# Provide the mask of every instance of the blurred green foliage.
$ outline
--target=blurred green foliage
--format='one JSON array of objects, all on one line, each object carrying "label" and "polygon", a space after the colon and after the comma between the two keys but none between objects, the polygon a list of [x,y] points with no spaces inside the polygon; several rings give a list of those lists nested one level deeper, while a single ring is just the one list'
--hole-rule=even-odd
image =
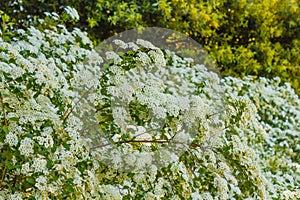
[{"label": "blurred green foliage", "polygon": [[96,44],[116,33],[129,29],[147,26],[163,27],[179,31],[188,35],[204,46],[216,63],[223,76],[236,76],[241,77],[247,75],[270,77],[278,76],[284,81],[289,81],[300,95],[300,17],[299,0],[156,0],[141,0],[137,1],[127,0],[120,1],[112,0],[99,0],[95,1],[83,0],[62,0],[58,1],[44,0],[25,0],[21,1],[11,0],[1,0],[0,9],[11,17],[11,21],[21,27],[28,26],[35,23],[37,19],[44,17],[44,12],[55,12],[59,14],[63,11],[63,6],[70,6],[76,9],[81,17],[78,23],[65,22],[69,28],[75,26],[87,31]]}]

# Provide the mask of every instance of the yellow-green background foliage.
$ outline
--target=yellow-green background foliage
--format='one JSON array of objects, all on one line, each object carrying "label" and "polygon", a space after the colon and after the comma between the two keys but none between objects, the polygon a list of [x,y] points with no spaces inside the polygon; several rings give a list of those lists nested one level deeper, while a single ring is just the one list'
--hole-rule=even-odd
[{"label": "yellow-green background foliage", "polygon": [[160,0],[156,1],[150,0],[133,1],[129,0],[99,0],[95,1],[83,0],[65,0],[57,1],[37,0],[25,0],[20,3],[10,0],[0,1],[0,9],[8,14],[13,22],[22,26],[28,26],[36,21],[39,17],[43,17],[45,11],[61,13],[63,6],[71,6],[78,10],[80,21],[76,24],[68,22],[68,27],[78,26],[87,31],[94,42],[98,43],[118,32],[136,27],[155,26],[177,30],[190,36],[204,46],[216,63],[223,76],[240,76],[249,75],[271,77],[278,76],[285,81],[289,81],[300,95],[300,17],[299,0],[293,0],[200,0]]}]

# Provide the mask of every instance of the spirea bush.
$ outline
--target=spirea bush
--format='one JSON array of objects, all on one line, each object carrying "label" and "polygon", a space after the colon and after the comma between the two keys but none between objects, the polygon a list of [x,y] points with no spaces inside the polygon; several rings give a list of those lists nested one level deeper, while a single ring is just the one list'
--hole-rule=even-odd
[{"label": "spirea bush", "polygon": [[[114,41],[121,51],[107,51],[104,57],[100,57],[85,34],[78,29],[68,32],[64,26],[59,25],[55,28],[42,30],[32,27],[26,30],[17,30],[14,37],[11,41],[0,40],[0,84],[1,124],[0,147],[1,151],[0,178],[0,199],[291,199],[300,198],[299,136],[300,132],[300,100],[289,84],[283,83],[277,78],[271,80],[263,78],[256,80],[249,77],[243,80],[231,77],[220,78],[213,72],[207,70],[203,65],[195,63],[189,58],[183,58],[170,51],[157,48],[147,41],[139,40],[126,43],[119,40]],[[95,114],[97,121],[96,131],[90,131],[86,125],[84,115],[90,111]],[[168,161],[160,165],[150,159],[154,155],[157,161]],[[178,149],[185,149],[180,154],[176,154]]]}]

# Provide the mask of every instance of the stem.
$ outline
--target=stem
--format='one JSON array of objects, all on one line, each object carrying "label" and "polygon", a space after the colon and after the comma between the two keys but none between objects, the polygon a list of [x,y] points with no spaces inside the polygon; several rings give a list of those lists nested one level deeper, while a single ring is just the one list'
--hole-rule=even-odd
[{"label": "stem", "polygon": [[4,39],[5,35],[6,27],[5,29],[6,25],[4,21],[2,24],[2,39]]},{"label": "stem", "polygon": [[7,167],[6,165],[2,174],[0,184],[0,189],[2,186],[3,181],[4,183],[5,174],[6,176]]},{"label": "stem", "polygon": [[[186,145],[186,143],[177,141],[165,140],[136,140],[132,139],[130,140],[117,142],[112,144],[118,144],[133,143],[137,142],[138,143],[149,143],[164,144],[170,142],[175,144],[179,144]],[[210,149],[210,147],[204,147],[200,145],[196,144],[190,144],[190,146],[196,148],[200,148],[202,150]],[[111,143],[108,143],[104,144],[92,147],[93,148],[89,148],[92,150],[98,148],[105,147],[111,145]]]},{"label": "stem", "polygon": [[[80,98],[74,105],[75,106],[72,106],[71,110],[65,114],[64,113],[63,119],[63,123],[65,123],[68,118],[75,108],[77,104],[81,101],[86,94],[88,94],[94,86],[91,86]],[[100,80],[105,76],[109,73],[108,72],[104,74],[103,74],[100,79]]]},{"label": "stem", "polygon": [[[6,116],[5,108],[3,98],[1,93],[0,96],[0,101],[3,114],[4,122],[5,125],[8,126],[8,124]],[[0,185],[0,189],[2,186],[2,184],[5,178],[6,173],[7,169],[7,166],[5,165],[3,172],[1,176]],[[6,155],[6,160],[8,160],[8,157],[6,152],[5,157]]]},{"label": "stem", "polygon": [[[137,140],[131,139],[133,140],[122,141],[114,143],[112,144],[118,144],[131,143],[135,142],[142,143],[165,143],[169,141],[167,140]],[[111,143],[108,143],[104,144],[92,147],[91,150],[98,148],[99,148],[111,145]]]},{"label": "stem", "polygon": [[63,123],[65,123],[67,119],[68,119],[71,113],[72,113],[76,106],[83,98],[93,87],[92,85],[79,99],[72,107],[69,112],[66,113],[63,117]]},{"label": "stem", "polygon": [[8,125],[8,121],[7,123],[5,108],[3,100],[2,94],[0,94],[0,101],[2,109],[4,119],[4,123],[7,127]]},{"label": "stem", "polygon": [[208,119],[215,115],[219,114],[225,110],[222,110],[208,115],[206,115],[206,119]]},{"label": "stem", "polygon": [[[2,188],[3,185],[2,185],[4,181],[7,170],[7,166],[5,165],[3,172],[1,176],[0,184],[0,188]],[[6,150],[5,153],[6,161],[8,161],[8,157],[7,152]]]}]

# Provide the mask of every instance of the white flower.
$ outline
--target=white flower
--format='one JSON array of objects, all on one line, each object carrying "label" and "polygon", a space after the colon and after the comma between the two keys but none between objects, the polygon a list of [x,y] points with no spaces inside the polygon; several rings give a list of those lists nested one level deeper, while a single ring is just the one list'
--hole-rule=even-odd
[{"label": "white flower", "polygon": [[204,200],[213,200],[214,199],[210,193],[208,192],[206,192],[202,194],[201,195],[203,199]]},{"label": "white flower", "polygon": [[87,33],[86,32],[82,32],[80,29],[76,28],[75,27],[72,33],[73,35],[77,36],[82,40],[83,44],[87,44],[92,45],[92,44],[91,40],[87,37]]},{"label": "white flower", "polygon": [[59,20],[60,17],[57,13],[53,12],[52,11],[51,16],[54,20]]},{"label": "white flower", "polygon": [[66,6],[64,9],[69,16],[73,19],[75,20],[79,20],[80,18],[78,13],[77,10],[69,6]]},{"label": "white flower", "polygon": [[41,133],[42,136],[46,136],[51,135],[53,131],[52,127],[48,127],[44,128],[44,129]]},{"label": "white flower", "polygon": [[22,164],[22,166],[21,173],[25,175],[28,175],[31,170],[31,168],[28,162],[24,163],[26,164]]},{"label": "white flower", "polygon": [[[25,31],[19,30],[22,39],[15,38],[10,42],[0,41],[0,88],[4,103],[10,111],[6,110],[9,127],[9,132],[3,136],[2,147],[10,145],[12,151],[19,151],[21,156],[12,156],[13,152],[8,152],[13,166],[22,166],[6,171],[5,185],[17,175],[22,180],[34,175],[44,175],[37,178],[35,186],[19,193],[10,191],[11,185],[5,190],[0,192],[0,199],[25,198],[29,196],[42,199],[51,193],[53,199],[62,195],[62,187],[72,180],[77,186],[72,198],[97,199],[122,199],[122,194],[134,199],[142,189],[145,199],[160,198],[165,195],[170,199],[232,199],[238,196],[245,199],[300,198],[296,183],[299,178],[300,165],[295,163],[299,149],[300,100],[289,84],[279,85],[279,79],[270,80],[265,78],[254,80],[250,77],[243,79],[228,77],[221,80],[216,74],[207,70],[204,65],[199,64],[191,65],[192,59],[179,57],[173,52],[160,50],[148,41],[142,40],[126,43],[120,40],[113,41],[121,48],[129,48],[138,51],[130,61],[120,57],[117,52],[107,52],[107,57],[114,64],[105,71],[102,67],[103,60],[94,49],[86,33],[76,28],[70,33],[65,26],[58,25],[52,30],[41,30],[31,27]],[[137,140],[145,140],[145,146],[142,142],[113,145],[108,145],[98,151],[89,152],[84,140],[93,145],[98,143],[93,134],[86,135],[86,114],[100,104],[108,107],[97,113],[97,118],[102,119],[100,141],[107,142],[105,135],[113,135],[112,141],[117,142],[124,136]],[[171,139],[176,134],[174,145],[178,140],[178,147],[166,149],[164,144],[152,143],[151,139]],[[189,148],[186,154],[177,155],[183,146],[187,148],[194,137],[206,148]],[[238,176],[245,173],[252,184],[247,193],[240,189],[238,183],[243,182],[245,176]],[[72,7],[65,7],[65,11],[72,19],[79,20],[78,14]],[[76,106],[63,124],[62,119],[76,102]],[[180,180],[179,184],[183,190],[178,192],[174,186],[173,180]],[[94,91],[86,95],[80,94],[88,87],[95,87]],[[131,103],[136,103],[147,111],[140,109],[134,111]],[[160,161],[167,162],[164,169],[159,168]],[[96,160],[102,156],[110,162],[101,162]],[[48,17],[59,18],[53,13],[46,13]],[[138,64],[133,69],[124,69],[132,64]],[[133,169],[132,173],[121,173],[126,169]],[[226,149],[226,156],[218,151]],[[138,174],[141,170],[148,171],[143,174]],[[271,167],[273,172],[264,172]],[[48,166],[54,165],[49,173]],[[243,166],[236,169],[235,164]],[[97,123],[95,129],[101,129]],[[197,188],[201,184],[201,193]],[[57,180],[52,175],[59,175]],[[105,79],[97,80],[104,75]],[[110,114],[113,119],[107,119]],[[212,175],[208,177],[205,173]]]},{"label": "white flower", "polygon": [[47,190],[52,194],[57,195],[58,193],[59,188],[56,186],[52,184],[50,184],[49,183],[48,188]]},{"label": "white flower", "polygon": [[165,119],[167,115],[166,110],[164,107],[158,106],[154,106],[156,107],[152,108],[153,113],[153,117],[160,119]]},{"label": "white flower", "polygon": [[221,192],[229,190],[228,189],[227,182],[224,178],[218,177],[217,176],[214,180],[214,185],[218,190],[219,191]]},{"label": "white flower", "polygon": [[136,138],[138,140],[151,140],[152,138],[152,136],[148,133],[147,133],[146,129],[142,126],[137,126],[137,131],[135,133],[134,138]]},{"label": "white flower", "polygon": [[138,52],[137,55],[139,57],[135,58],[134,59],[139,61],[143,63],[144,66],[146,66],[150,64],[151,63],[151,59],[150,58],[147,54],[148,53],[142,52]]},{"label": "white flower", "polygon": [[197,192],[193,192],[191,195],[191,199],[194,200],[202,200],[202,199],[201,195]]},{"label": "white flower", "polygon": [[124,107],[115,106],[113,109],[113,114],[114,120],[117,125],[123,129],[127,126],[127,122],[130,118],[129,119],[129,115],[127,111]]},{"label": "white flower", "polygon": [[284,192],[283,190],[283,195],[284,199],[288,199],[286,200],[291,199],[296,199],[300,197],[300,190],[293,192],[295,191],[286,190]]},{"label": "white flower", "polygon": [[31,139],[27,137],[25,137],[22,141],[21,139],[21,143],[19,148],[20,154],[27,156],[28,156],[34,152],[33,147],[34,141]]},{"label": "white flower", "polygon": [[136,156],[132,153],[128,153],[130,154],[126,155],[126,158],[124,158],[126,163],[130,166],[134,166],[136,162]]},{"label": "white flower", "polygon": [[122,58],[116,53],[112,51],[109,51],[105,53],[106,57],[106,59],[111,60],[115,61],[114,62],[114,63],[118,63],[122,61]]},{"label": "white flower", "polygon": [[31,167],[33,168],[35,172],[42,172],[47,173],[47,169],[46,164],[47,166],[47,160],[46,160],[42,158],[34,158],[33,161],[33,163]]},{"label": "white flower", "polygon": [[75,164],[77,161],[76,157],[69,151],[62,151],[60,156],[62,157],[60,157],[61,163],[65,166],[69,166]]},{"label": "white flower", "polygon": [[76,185],[81,186],[82,184],[82,178],[79,174],[75,174],[74,177],[74,181],[72,182]]},{"label": "white flower", "polygon": [[10,196],[9,200],[22,200],[23,198],[22,199],[22,194],[17,192],[16,192]]},{"label": "white flower", "polygon": [[166,60],[165,60],[163,52],[159,49],[154,50],[149,51],[149,53],[148,53],[153,60],[154,58],[154,63],[155,67],[159,68],[161,67],[165,67],[166,65]]},{"label": "white flower", "polygon": [[147,192],[144,197],[145,199],[150,200],[156,200],[157,198],[157,196],[151,192]]},{"label": "white flower", "polygon": [[185,132],[184,128],[182,131],[177,132],[174,138],[174,141],[185,144],[188,144],[191,140],[192,142],[192,139],[189,133]]},{"label": "white flower", "polygon": [[153,49],[157,49],[158,48],[154,46],[151,42],[141,39],[137,39],[136,43],[139,45],[140,45],[145,48]]},{"label": "white flower", "polygon": [[118,39],[114,39],[116,40],[113,40],[113,43],[124,49],[126,49],[128,47],[128,43],[127,45],[124,41]]},{"label": "white flower", "polygon": [[185,61],[189,63],[193,63],[194,61],[194,59],[192,58],[184,58]]},{"label": "white flower", "polygon": [[36,180],[35,186],[41,191],[46,191],[47,189],[47,181],[46,177],[42,176],[39,176]]},{"label": "white flower", "polygon": [[9,144],[11,146],[17,146],[18,142],[18,137],[17,135],[10,132],[7,134],[6,133],[5,139],[5,143]]},{"label": "white flower", "polygon": [[127,43],[129,49],[130,48],[134,51],[136,51],[140,48],[135,44],[136,43],[131,42]]},{"label": "white flower", "polygon": [[114,142],[118,142],[121,137],[121,135],[119,134],[115,134],[112,139]]},{"label": "white flower", "polygon": [[115,186],[111,185],[100,185],[101,190],[101,194],[102,192],[105,196],[105,199],[110,200],[121,200],[122,198],[119,191],[119,188]]}]

